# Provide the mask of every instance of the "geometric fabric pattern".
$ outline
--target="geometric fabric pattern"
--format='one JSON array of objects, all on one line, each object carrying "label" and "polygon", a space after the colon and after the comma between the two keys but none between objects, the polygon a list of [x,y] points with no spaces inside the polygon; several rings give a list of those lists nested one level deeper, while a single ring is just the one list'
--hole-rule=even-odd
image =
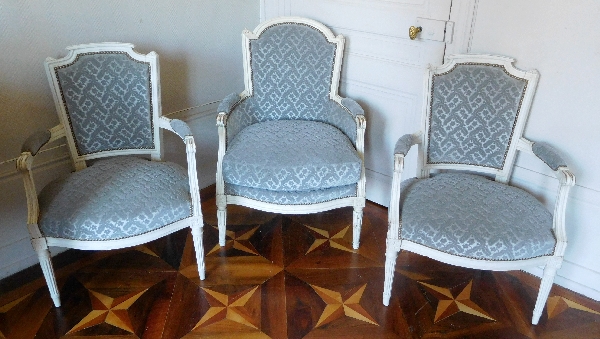
[{"label": "geometric fabric pattern", "polygon": [[477,175],[458,173],[442,173],[426,179],[410,179],[402,182],[401,191],[401,226],[398,237],[435,249],[458,256],[480,259],[503,261],[525,259],[552,254],[556,243],[552,230],[553,221],[551,213],[534,197],[523,190]]},{"label": "geometric fabric pattern", "polygon": [[232,141],[235,136],[247,126],[260,122],[272,120],[297,120],[320,121],[335,126],[347,135],[353,143],[356,138],[356,125],[353,115],[328,97],[332,80],[336,45],[327,41],[322,33],[311,27],[296,23],[289,23],[284,25],[274,25],[265,30],[258,39],[250,41],[253,94],[239,103],[229,115],[227,125],[227,142]]},{"label": "geometric fabric pattern", "polygon": [[275,204],[286,205],[304,205],[325,202],[348,197],[356,197],[357,193],[357,185],[355,184],[316,190],[308,191],[275,191],[263,189],[253,188],[225,183],[224,192],[228,195],[245,197],[256,200]]},{"label": "geometric fabric pattern", "polygon": [[223,176],[226,183],[235,185],[274,191],[309,191],[356,184],[360,178],[362,162],[356,150],[347,136],[333,126],[321,122],[294,120],[276,120],[254,124],[244,129],[229,143],[227,151],[223,159]]},{"label": "geometric fabric pattern", "polygon": [[187,171],[175,163],[151,161],[135,157],[120,156],[97,161],[91,166],[54,181],[44,187],[39,196],[40,212],[39,226],[44,236],[80,240],[96,240],[119,239],[142,234],[191,216],[191,201]]},{"label": "geometric fabric pattern", "polygon": [[61,89],[62,101],[66,111],[78,154],[82,155],[105,151],[125,149],[153,149],[154,144],[150,74],[150,64],[131,59],[125,52],[111,52],[109,53],[95,53],[79,55],[71,64],[56,68],[55,72]]},{"label": "geometric fabric pattern", "polygon": [[508,150],[527,85],[527,80],[514,77],[506,72],[503,66],[472,63],[457,64],[452,70],[445,73],[433,75],[431,94],[431,107],[427,161],[430,164],[460,164],[481,166],[502,169]]},{"label": "geometric fabric pattern", "polygon": [[[557,286],[553,287],[546,310],[535,328],[530,325],[529,312],[536,298],[539,279],[528,274],[474,270],[448,265],[405,251],[398,256],[392,301],[387,308],[381,304],[385,256],[382,249],[386,239],[387,209],[368,202],[364,210],[363,231],[370,236],[362,238],[360,250],[352,250],[352,215],[343,209],[303,216],[284,216],[231,205],[228,209],[227,247],[219,247],[214,193],[203,191],[205,257],[207,273],[206,280],[199,281],[191,233],[186,229],[135,248],[99,252],[71,250],[61,254],[63,265],[55,266],[63,304],[60,309],[54,308],[38,267],[0,282],[0,338],[265,338],[425,338],[432,337],[471,338],[597,338],[600,331],[600,304]],[[37,279],[30,272],[38,273]]]}]

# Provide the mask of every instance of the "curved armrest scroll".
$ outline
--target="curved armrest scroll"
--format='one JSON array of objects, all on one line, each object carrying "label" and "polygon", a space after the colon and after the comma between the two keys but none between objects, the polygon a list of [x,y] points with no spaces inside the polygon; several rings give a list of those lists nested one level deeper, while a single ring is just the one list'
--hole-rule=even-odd
[{"label": "curved armrest scroll", "polygon": [[564,160],[556,150],[550,146],[544,143],[534,142],[532,145],[532,152],[540,159],[552,169],[552,170],[557,171],[559,167],[567,167],[566,163]]},{"label": "curved armrest scroll", "polygon": [[192,132],[187,123],[181,120],[177,119],[171,119],[161,116],[159,119],[159,126],[172,132],[176,134],[183,140],[189,136],[193,136]]},{"label": "curved armrest scroll", "polygon": [[405,134],[397,140],[394,150],[394,154],[397,155],[402,154],[400,155],[406,156],[406,155],[412,146],[418,143],[419,143],[418,137],[417,137],[413,134]]},{"label": "curved armrest scroll", "polygon": [[354,100],[350,98],[341,98],[341,103],[351,114],[355,116],[360,115],[364,115],[364,111],[362,107]]},{"label": "curved armrest scroll", "polygon": [[51,133],[48,129],[44,131],[36,131],[26,139],[21,148],[21,152],[28,152],[32,154],[32,155],[36,155],[39,150],[50,141],[51,137]]},{"label": "curved armrest scroll", "polygon": [[231,113],[231,112],[236,105],[236,104],[240,102],[241,98],[239,94],[234,92],[235,93],[231,93],[224,98],[219,105],[217,111],[219,113],[223,113],[227,114]]}]

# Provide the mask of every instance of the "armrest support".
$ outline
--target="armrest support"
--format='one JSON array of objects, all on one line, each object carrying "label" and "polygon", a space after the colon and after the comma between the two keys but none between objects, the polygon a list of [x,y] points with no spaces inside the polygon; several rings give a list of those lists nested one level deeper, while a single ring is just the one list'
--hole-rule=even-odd
[{"label": "armrest support", "polygon": [[558,191],[555,203],[553,218],[553,230],[557,241],[554,256],[563,256],[566,248],[567,242],[565,224],[566,205],[570,189],[576,183],[575,175],[571,172],[566,163],[554,149],[547,145],[542,143],[535,143],[521,137],[518,145],[518,149],[534,155],[540,159],[554,171],[559,183]]},{"label": "armrest support", "polygon": [[217,111],[218,113],[222,113],[229,114],[235,106],[236,104],[240,102],[241,98],[239,94],[234,92],[235,93],[231,93],[224,98],[219,105]]}]

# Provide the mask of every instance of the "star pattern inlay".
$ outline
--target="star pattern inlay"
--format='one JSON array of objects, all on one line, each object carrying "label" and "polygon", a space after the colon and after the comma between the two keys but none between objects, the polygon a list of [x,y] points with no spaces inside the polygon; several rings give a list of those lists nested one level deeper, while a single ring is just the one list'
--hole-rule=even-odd
[{"label": "star pattern inlay", "polygon": [[492,317],[470,299],[473,281],[471,280],[461,292],[455,298],[450,289],[429,284],[422,282],[418,282],[424,286],[439,300],[438,303],[434,320],[434,324],[457,313],[462,312],[490,320],[495,321]]},{"label": "star pattern inlay", "polygon": [[[31,292],[11,302],[0,307],[0,315],[6,314],[7,313],[13,309],[14,307],[20,303],[25,299],[30,296],[31,296]],[[5,339],[8,337],[1,331],[2,327],[0,327],[0,339]]]},{"label": "star pattern inlay", "polygon": [[[249,230],[242,232],[237,232],[229,230],[226,230],[226,236],[227,238],[225,246],[222,247],[218,244],[213,247],[206,255],[209,255],[216,252],[222,250],[226,251],[232,248],[254,255],[260,255],[252,244],[249,240],[256,232],[260,226],[257,226]],[[219,227],[212,226],[216,229]]]},{"label": "star pattern inlay", "polygon": [[333,248],[352,253],[356,252],[349,243],[343,239],[348,231],[350,227],[349,225],[333,235],[330,235],[329,231],[309,226],[305,226],[310,229],[315,237],[315,239],[313,243],[310,247],[305,254],[308,254],[319,248],[328,244],[332,248]]},{"label": "star pattern inlay", "polygon": [[329,323],[344,316],[346,316],[375,325],[379,325],[367,311],[359,304],[367,284],[361,286],[350,291],[348,297],[344,299],[340,292],[334,291],[313,285],[310,285],[326,304],[326,306],[321,315],[315,327],[315,328]]},{"label": "star pattern inlay", "polygon": [[547,304],[548,318],[551,319],[557,316],[565,311],[570,308],[598,315],[600,315],[600,313],[566,298],[559,296],[548,297]]},{"label": "star pattern inlay", "polygon": [[92,311],[70,330],[66,334],[71,334],[86,328],[91,327],[103,323],[111,325],[129,332],[134,333],[133,325],[129,316],[128,310],[148,289],[142,291],[130,293],[116,298],[111,297],[95,291],[89,290],[90,298],[92,306]]},{"label": "star pattern inlay", "polygon": [[248,304],[249,300],[254,296],[259,286],[254,287],[232,295],[228,295],[206,288],[201,288],[205,293],[207,299],[210,307],[198,322],[194,329],[207,326],[220,321],[226,319],[245,325],[254,329],[258,329],[260,325],[260,314],[255,314],[250,308]]}]

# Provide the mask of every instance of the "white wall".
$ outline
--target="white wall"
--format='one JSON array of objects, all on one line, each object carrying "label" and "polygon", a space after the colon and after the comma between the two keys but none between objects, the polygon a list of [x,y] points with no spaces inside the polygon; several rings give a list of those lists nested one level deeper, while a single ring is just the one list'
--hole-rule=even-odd
[{"label": "white wall", "polygon": [[[597,82],[600,77],[600,45],[598,41],[600,29],[600,2],[593,0],[581,0],[574,2],[563,0],[480,0],[478,4],[471,48],[472,53],[504,54],[517,59],[516,66],[523,69],[536,68],[541,73],[539,85],[525,133],[528,139],[548,142],[562,152],[577,178],[577,184],[571,192],[567,213],[568,246],[563,266],[558,273],[557,283],[600,301],[600,178],[599,174],[600,156],[600,120],[597,115],[600,105]],[[520,157],[513,182],[534,191],[550,205],[554,202],[555,183],[550,172],[536,158]],[[531,273],[540,274],[540,270],[533,269]]]},{"label": "white wall", "polygon": [[[160,56],[163,114],[219,100],[231,92],[243,90],[243,73],[241,47],[241,33],[244,28],[253,29],[259,22],[259,2],[243,0],[199,0],[189,1],[167,0],[102,0],[62,0],[10,1],[0,1],[0,120],[0,279],[37,262],[26,231],[26,207],[21,178],[14,171],[14,158],[19,155],[21,144],[31,132],[53,127],[58,121],[43,64],[45,57],[60,57],[66,54],[65,46],[83,43],[107,41],[132,42],[140,53],[156,51]],[[200,185],[204,187],[214,182],[217,141],[215,122],[216,104],[209,105],[172,115],[188,121],[196,137]],[[53,176],[70,171],[64,146],[40,156],[41,167],[36,170],[38,189]],[[185,164],[185,158],[173,156],[175,150],[184,148],[173,138],[168,138],[167,157]],[[51,155],[58,156],[59,162],[47,162]],[[49,175],[42,175],[41,168],[51,170]]]}]

